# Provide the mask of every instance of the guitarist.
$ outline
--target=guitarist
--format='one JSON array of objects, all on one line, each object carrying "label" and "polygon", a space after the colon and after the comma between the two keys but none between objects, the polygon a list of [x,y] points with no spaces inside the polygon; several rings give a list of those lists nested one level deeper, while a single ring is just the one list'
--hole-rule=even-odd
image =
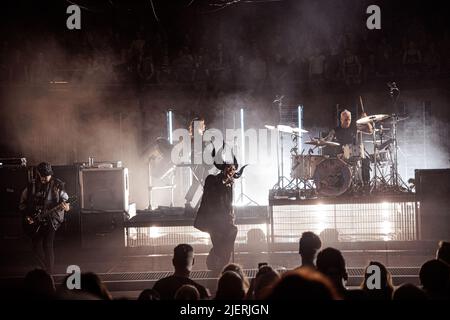
[{"label": "guitarist", "polygon": [[39,209],[43,212],[56,206],[61,204],[61,209],[54,212],[48,217],[38,222],[38,231],[31,235],[32,247],[35,257],[39,263],[49,274],[53,274],[54,260],[54,251],[53,244],[56,231],[64,220],[64,213],[70,209],[69,204],[64,202],[68,200],[68,195],[64,190],[64,183],[60,180],[53,177],[53,173],[51,165],[46,162],[42,162],[37,167],[37,179],[32,179],[27,188],[22,193],[19,208],[25,217],[34,213]]}]

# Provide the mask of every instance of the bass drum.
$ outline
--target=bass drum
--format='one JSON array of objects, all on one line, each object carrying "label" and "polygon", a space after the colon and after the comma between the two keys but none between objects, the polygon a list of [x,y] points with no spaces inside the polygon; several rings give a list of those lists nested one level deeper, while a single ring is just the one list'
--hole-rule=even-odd
[{"label": "bass drum", "polygon": [[331,159],[327,159],[321,162],[317,165],[316,170],[314,175],[314,179],[318,194],[324,196],[338,196],[343,194],[350,188],[352,180],[352,175],[350,167],[343,161],[339,159],[333,158]]},{"label": "bass drum", "polygon": [[291,177],[297,179],[304,179],[309,180],[313,178],[317,165],[326,158],[324,156],[314,155],[296,155],[291,158],[292,167],[291,170]]}]

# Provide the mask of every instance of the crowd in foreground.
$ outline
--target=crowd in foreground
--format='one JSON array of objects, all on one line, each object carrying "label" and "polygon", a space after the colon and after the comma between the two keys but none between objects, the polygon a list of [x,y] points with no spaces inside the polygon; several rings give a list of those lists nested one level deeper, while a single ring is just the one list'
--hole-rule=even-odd
[{"label": "crowd in foreground", "polygon": [[[304,299],[325,301],[330,300],[448,300],[450,296],[450,242],[440,241],[435,259],[424,262],[419,271],[420,286],[405,282],[399,286],[394,286],[391,273],[381,262],[371,261],[366,268],[361,286],[357,289],[348,289],[345,284],[348,278],[345,259],[340,250],[330,247],[321,250],[322,243],[319,237],[312,232],[304,232],[299,242],[299,252],[303,263],[297,268],[280,273],[269,265],[260,266],[255,278],[249,279],[240,265],[232,263],[226,265],[219,274],[216,288],[207,288],[191,279],[190,275],[194,262],[194,248],[187,244],[180,244],[174,248],[173,264],[175,272],[170,276],[158,280],[153,287],[142,291],[137,300],[299,300]],[[36,269],[27,273],[21,290],[22,298],[29,299],[97,300],[113,300],[112,295],[96,273],[81,273],[81,289],[68,289],[66,280],[57,288],[52,277],[45,270]],[[378,280],[372,277],[374,269],[380,271]]]}]

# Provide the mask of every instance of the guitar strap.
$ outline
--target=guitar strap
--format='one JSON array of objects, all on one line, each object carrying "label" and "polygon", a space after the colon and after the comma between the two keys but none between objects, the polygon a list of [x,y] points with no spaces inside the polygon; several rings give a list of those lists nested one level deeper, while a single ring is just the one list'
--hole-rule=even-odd
[{"label": "guitar strap", "polygon": [[33,177],[32,181],[29,182],[27,189],[27,211],[35,210],[34,209],[35,204],[35,200],[36,186],[35,179]]},{"label": "guitar strap", "polygon": [[47,185],[46,183],[46,189],[44,193],[43,200],[44,201],[43,204],[44,209],[47,209],[46,204],[46,203],[48,199],[49,194],[52,189],[53,182],[53,178]]},{"label": "guitar strap", "polygon": [[[41,196],[39,200],[41,203],[38,205],[41,205],[44,211],[47,209],[46,202],[48,198],[49,192],[51,190],[50,186],[51,182],[45,185],[45,190],[41,190],[42,194],[42,198]],[[45,226],[48,222],[48,220],[46,219],[43,221],[44,223]]]},{"label": "guitar strap", "polygon": [[[60,180],[56,180],[52,178],[51,183],[51,185],[49,189],[52,193],[53,205],[57,205],[60,204],[60,192],[63,187],[63,185]],[[60,224],[63,223],[63,220],[61,220],[58,214],[57,214],[53,216]]]}]

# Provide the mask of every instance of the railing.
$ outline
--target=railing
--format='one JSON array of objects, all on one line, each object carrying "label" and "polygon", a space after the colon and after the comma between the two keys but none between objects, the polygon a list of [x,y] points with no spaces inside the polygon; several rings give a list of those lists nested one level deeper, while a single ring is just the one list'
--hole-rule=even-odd
[{"label": "railing", "polygon": [[[365,202],[357,199],[334,201],[330,199],[323,201],[317,200],[313,202],[287,202],[273,203],[268,207],[256,206],[242,207],[236,212],[238,231],[236,242],[236,247],[263,246],[267,249],[267,244],[296,243],[304,231],[312,231],[320,235],[324,242],[391,241],[411,241],[418,240],[417,231],[418,220],[414,196],[408,195],[403,197],[373,199]],[[163,246],[172,247],[180,243],[211,246],[209,235],[193,227],[194,218],[149,216],[147,221],[132,220],[126,224],[128,247],[157,246]]]}]

